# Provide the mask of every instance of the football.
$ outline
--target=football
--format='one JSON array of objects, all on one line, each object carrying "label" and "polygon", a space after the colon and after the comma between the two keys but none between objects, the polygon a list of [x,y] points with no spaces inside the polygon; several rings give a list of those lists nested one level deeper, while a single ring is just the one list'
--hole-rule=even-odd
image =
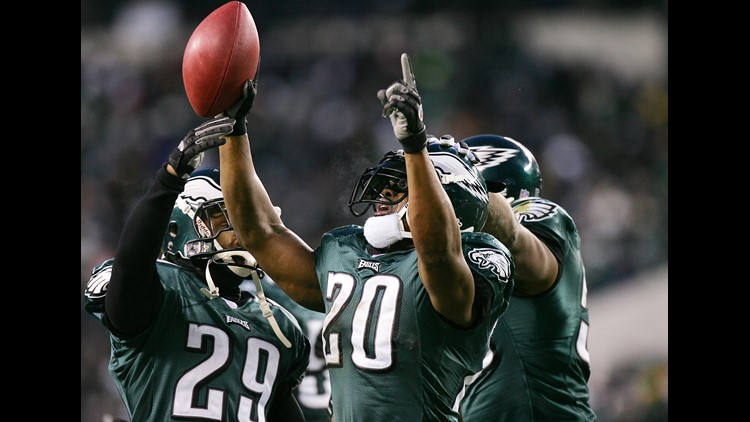
[{"label": "football", "polygon": [[255,77],[260,58],[260,46],[258,33],[253,17],[245,4],[239,1],[230,1],[211,12],[195,29],[189,39],[183,56],[182,67],[182,77],[187,96],[194,111],[201,117],[213,117],[223,112],[240,99],[243,85],[247,80]]}]

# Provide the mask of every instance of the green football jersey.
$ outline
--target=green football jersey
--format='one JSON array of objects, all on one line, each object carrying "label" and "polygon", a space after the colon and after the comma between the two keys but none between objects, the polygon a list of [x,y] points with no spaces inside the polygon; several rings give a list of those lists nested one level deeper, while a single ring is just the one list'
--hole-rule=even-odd
[{"label": "green football jersey", "polygon": [[[288,310],[298,321],[302,329],[306,334],[311,346],[309,361],[305,376],[294,391],[295,395],[307,422],[329,422],[330,418],[328,410],[331,393],[329,374],[322,351],[322,338],[321,334],[325,313],[314,311],[300,305],[294,301],[277,285],[266,275],[261,281],[266,298],[271,301],[276,302]],[[252,292],[257,291],[253,281],[245,281],[241,287]]]},{"label": "green football jersey", "polygon": [[[205,421],[264,421],[280,384],[297,385],[307,368],[310,345],[293,316],[281,307],[272,304],[271,309],[283,333],[292,343],[291,348],[285,348],[262,313],[257,296],[240,306],[222,298],[209,299],[199,291],[206,284],[194,274],[166,261],[157,261],[157,270],[165,290],[161,311],[156,321],[147,331],[132,339],[123,340],[110,333],[111,353],[109,369],[132,421],[200,420]],[[110,279],[112,259],[96,268],[87,286],[85,297],[85,309],[108,327],[108,321],[103,312],[107,285]]]},{"label": "green football jersey", "polygon": [[587,290],[584,267],[580,251],[580,239],[574,221],[565,210],[553,202],[539,198],[525,198],[511,203],[518,221],[540,237],[558,243],[562,253],[559,278],[550,290],[541,295],[529,298],[514,296],[507,310],[500,320],[493,334],[493,349],[486,361],[487,367],[468,388],[460,406],[464,422],[509,421],[594,421],[596,418],[589,404],[589,392],[587,384],[590,372],[587,338],[589,326],[589,314],[586,303]]},{"label": "green football jersey", "polygon": [[470,329],[459,329],[436,313],[418,273],[416,253],[414,249],[375,255],[369,254],[361,226],[346,226],[326,233],[316,253],[316,265],[327,312],[323,328],[323,347],[331,378],[333,418],[335,422],[374,421],[458,421],[456,400],[464,385],[464,378],[479,371],[488,349],[491,332],[498,318],[506,309],[513,286],[513,266],[508,250],[492,236],[482,233],[462,233],[464,255],[477,280],[477,294],[488,295],[490,305],[486,318]]}]

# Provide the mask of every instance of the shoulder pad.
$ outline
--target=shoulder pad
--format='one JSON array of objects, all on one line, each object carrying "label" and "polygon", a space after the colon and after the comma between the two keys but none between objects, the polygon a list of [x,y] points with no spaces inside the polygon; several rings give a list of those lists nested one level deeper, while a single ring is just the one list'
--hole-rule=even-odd
[{"label": "shoulder pad", "polygon": [[341,237],[350,235],[355,234],[363,233],[363,227],[358,225],[348,225],[333,229],[325,234],[335,237]]}]

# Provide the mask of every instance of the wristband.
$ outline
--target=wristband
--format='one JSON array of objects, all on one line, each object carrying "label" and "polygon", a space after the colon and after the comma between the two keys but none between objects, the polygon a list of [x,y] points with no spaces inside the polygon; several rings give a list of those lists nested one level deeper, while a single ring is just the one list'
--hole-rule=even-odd
[{"label": "wristband", "polygon": [[246,116],[241,118],[237,120],[233,126],[233,131],[227,136],[239,136],[243,135],[247,133],[247,120]]},{"label": "wristband", "polygon": [[426,131],[426,127],[419,132],[411,136],[399,141],[402,145],[404,152],[409,153],[414,153],[418,152],[422,150],[426,147],[427,141]]}]

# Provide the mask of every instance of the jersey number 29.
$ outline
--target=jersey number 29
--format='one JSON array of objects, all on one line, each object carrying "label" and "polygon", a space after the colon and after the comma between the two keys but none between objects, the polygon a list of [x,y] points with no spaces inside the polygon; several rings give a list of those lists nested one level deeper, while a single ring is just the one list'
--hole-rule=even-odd
[{"label": "jersey number 29", "polygon": [[[200,387],[221,370],[236,368],[229,362],[231,346],[229,336],[222,330],[211,325],[190,324],[186,348],[191,351],[204,352],[207,343],[206,338],[213,338],[213,354],[179,378],[175,388],[173,411],[174,417],[184,417],[223,421],[225,394],[238,394],[217,389],[209,389],[205,407],[195,407],[198,400],[194,397]],[[244,365],[241,375],[242,383],[246,389],[255,394],[257,398],[241,395],[236,417],[229,418],[239,422],[265,422],[265,408],[272,392],[266,387],[274,385],[279,368],[279,350],[269,342],[256,338],[248,338]],[[261,368],[265,368],[263,376],[257,377]],[[260,356],[266,356],[266,362],[261,362]]]}]

